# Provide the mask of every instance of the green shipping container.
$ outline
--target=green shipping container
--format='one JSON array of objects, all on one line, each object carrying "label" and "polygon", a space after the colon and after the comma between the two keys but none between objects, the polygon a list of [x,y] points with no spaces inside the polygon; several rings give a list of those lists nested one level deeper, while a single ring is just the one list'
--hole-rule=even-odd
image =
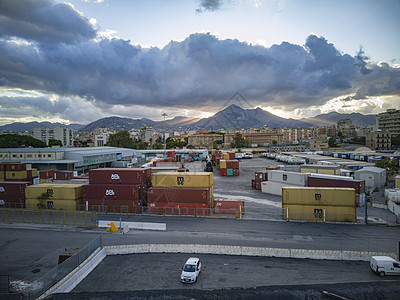
[{"label": "green shipping container", "polygon": [[233,169],[229,168],[227,170],[227,176],[233,176]]}]

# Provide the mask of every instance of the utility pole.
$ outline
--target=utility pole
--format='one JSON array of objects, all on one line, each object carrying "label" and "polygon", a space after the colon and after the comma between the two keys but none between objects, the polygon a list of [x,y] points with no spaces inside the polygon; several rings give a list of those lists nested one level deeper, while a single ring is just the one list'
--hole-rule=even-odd
[{"label": "utility pole", "polygon": [[166,127],[165,118],[167,115],[168,114],[164,113],[162,115],[164,118],[164,159],[166,156]]}]

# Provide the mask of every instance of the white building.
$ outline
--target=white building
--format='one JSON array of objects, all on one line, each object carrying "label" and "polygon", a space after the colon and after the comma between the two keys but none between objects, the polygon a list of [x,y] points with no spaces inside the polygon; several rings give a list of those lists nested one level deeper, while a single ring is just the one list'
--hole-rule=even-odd
[{"label": "white building", "polygon": [[50,127],[43,126],[39,128],[34,128],[33,132],[33,137],[42,141],[48,144],[50,139],[60,140],[62,143],[63,147],[68,147],[73,146],[73,130],[69,128],[61,126],[58,126]]},{"label": "white building", "polygon": [[107,132],[103,132],[105,133],[96,134],[95,137],[95,147],[101,147],[105,146],[105,145],[108,141],[111,133]]}]

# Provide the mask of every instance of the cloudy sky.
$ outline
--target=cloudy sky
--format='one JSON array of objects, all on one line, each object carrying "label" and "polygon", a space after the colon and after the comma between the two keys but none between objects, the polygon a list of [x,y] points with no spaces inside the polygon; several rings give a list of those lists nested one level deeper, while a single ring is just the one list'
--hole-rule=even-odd
[{"label": "cloudy sky", "polygon": [[[259,107],[283,117],[300,118],[334,111],[343,112],[378,113],[390,108],[400,108],[400,0],[139,0],[0,0],[0,125],[16,122],[45,121],[86,124],[103,117],[114,116],[160,120],[164,111],[171,118],[177,116],[205,117],[236,101],[245,108]],[[244,98],[230,98],[238,92]]]}]

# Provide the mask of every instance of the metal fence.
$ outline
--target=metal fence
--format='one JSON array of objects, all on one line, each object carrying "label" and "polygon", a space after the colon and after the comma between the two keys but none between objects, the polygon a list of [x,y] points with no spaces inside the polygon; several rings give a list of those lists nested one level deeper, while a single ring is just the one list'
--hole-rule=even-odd
[{"label": "metal fence", "polygon": [[71,211],[61,210],[39,209],[35,210],[11,208],[0,208],[0,222],[7,223],[29,223],[38,224],[61,225],[68,225],[85,226],[92,227],[96,226],[97,215],[97,211]]},{"label": "metal fence", "polygon": [[99,235],[87,245],[81,249],[69,258],[60,264],[56,266],[43,276],[34,282],[23,291],[24,297],[27,299],[36,299],[43,294],[55,284],[66,276],[83,262],[93,253],[98,249],[102,247],[102,237]]}]

